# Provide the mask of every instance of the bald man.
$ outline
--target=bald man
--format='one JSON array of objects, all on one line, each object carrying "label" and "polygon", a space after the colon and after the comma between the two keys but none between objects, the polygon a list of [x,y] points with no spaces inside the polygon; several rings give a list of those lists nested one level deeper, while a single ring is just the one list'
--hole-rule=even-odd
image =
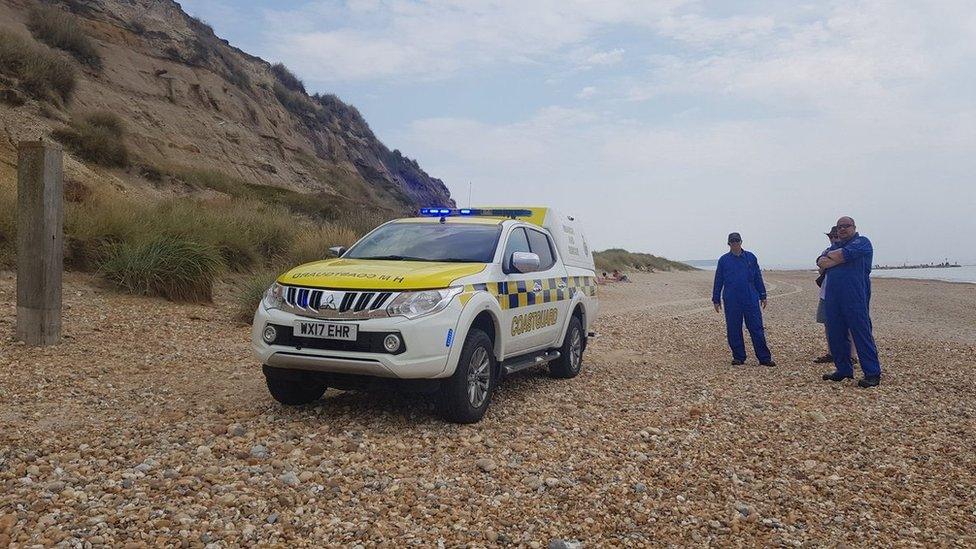
[{"label": "bald man", "polygon": [[874,387],[880,384],[881,367],[878,357],[869,310],[871,292],[870,275],[873,258],[873,247],[870,240],[857,232],[854,220],[844,215],[836,224],[839,240],[833,249],[818,259],[817,266],[825,271],[825,304],[826,325],[829,349],[834,358],[835,372],[823,376],[823,380],[836,381],[853,378],[853,366],[848,336],[849,332],[859,356],[864,377],[857,384],[863,388]]}]

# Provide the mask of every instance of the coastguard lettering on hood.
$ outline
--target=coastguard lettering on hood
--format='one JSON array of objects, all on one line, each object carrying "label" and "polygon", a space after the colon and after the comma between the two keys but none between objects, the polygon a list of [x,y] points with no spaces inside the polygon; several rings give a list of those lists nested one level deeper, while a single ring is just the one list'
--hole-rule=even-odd
[{"label": "coastguard lettering on hood", "polygon": [[396,277],[386,274],[366,273],[347,272],[325,271],[309,271],[307,272],[300,272],[292,274],[289,278],[296,279],[321,277],[336,278],[375,279],[378,280],[391,281],[397,283],[403,283],[404,279],[401,275]]},{"label": "coastguard lettering on hood", "polygon": [[556,324],[558,315],[558,310],[554,308],[517,315],[513,319],[511,333],[514,336]]}]

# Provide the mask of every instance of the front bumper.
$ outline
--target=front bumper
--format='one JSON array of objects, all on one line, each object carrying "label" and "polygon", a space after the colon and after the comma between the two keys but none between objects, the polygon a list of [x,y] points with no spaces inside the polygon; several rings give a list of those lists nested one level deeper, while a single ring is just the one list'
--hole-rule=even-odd
[{"label": "front bumper", "polygon": [[316,349],[298,344],[291,338],[279,338],[284,344],[267,344],[261,336],[268,324],[291,327],[296,320],[320,321],[276,309],[265,309],[263,305],[259,305],[252,324],[251,341],[252,354],[263,364],[273,367],[308,370],[329,373],[350,374],[405,379],[438,378],[449,376],[454,370],[449,363],[462,308],[456,298],[446,309],[435,314],[411,320],[401,317],[377,318],[343,321],[358,325],[360,341],[379,333],[399,333],[404,343],[406,351],[396,354],[358,350]]}]

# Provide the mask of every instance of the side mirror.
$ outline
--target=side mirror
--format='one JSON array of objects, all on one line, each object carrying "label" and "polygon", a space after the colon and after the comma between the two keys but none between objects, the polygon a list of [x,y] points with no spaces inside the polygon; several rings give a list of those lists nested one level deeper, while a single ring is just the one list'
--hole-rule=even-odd
[{"label": "side mirror", "polygon": [[331,247],[329,248],[329,252],[330,252],[337,257],[341,257],[347,250],[348,249],[342,246],[334,246],[336,247]]},{"label": "side mirror", "polygon": [[511,263],[515,270],[521,273],[528,273],[538,271],[540,267],[540,259],[538,255],[534,253],[524,252],[513,252]]}]

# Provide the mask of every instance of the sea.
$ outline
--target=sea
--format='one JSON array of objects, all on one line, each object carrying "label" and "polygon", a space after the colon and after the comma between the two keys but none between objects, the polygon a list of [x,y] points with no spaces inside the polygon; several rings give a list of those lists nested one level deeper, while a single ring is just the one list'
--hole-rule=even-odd
[{"label": "sea", "polygon": [[[916,279],[935,280],[976,284],[976,265],[965,265],[958,267],[936,268],[900,269],[872,269],[872,276],[878,278],[893,278]],[[809,270],[806,266],[791,264],[762,264],[763,270]],[[691,260],[685,262],[698,268],[706,270],[715,270],[717,260]]]},{"label": "sea", "polygon": [[872,276],[878,278],[892,278],[925,279],[955,282],[973,283],[976,284],[976,265],[967,265],[959,267],[939,268],[899,269],[873,269]]}]

